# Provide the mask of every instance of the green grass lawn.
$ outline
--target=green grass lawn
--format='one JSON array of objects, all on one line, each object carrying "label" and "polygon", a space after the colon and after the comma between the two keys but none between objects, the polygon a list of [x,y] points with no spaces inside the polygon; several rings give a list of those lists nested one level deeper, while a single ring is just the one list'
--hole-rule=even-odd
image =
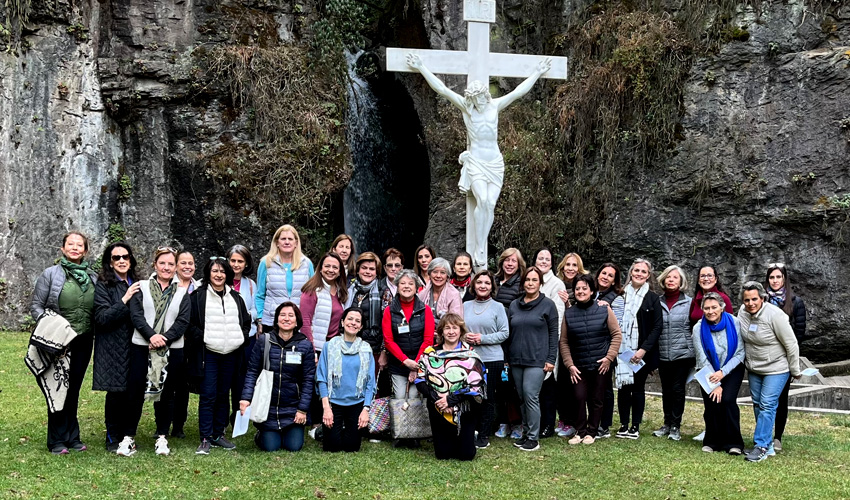
[{"label": "green grass lawn", "polygon": [[[471,463],[436,461],[429,443],[420,450],[393,450],[388,443],[366,443],[358,454],[328,454],[310,439],[300,453],[262,453],[252,443],[253,432],[236,439],[237,451],[212,450],[210,456],[195,456],[197,425],[197,398],[192,397],[186,440],[170,439],[171,457],[153,455],[153,412],[149,402],[145,408],[137,440],[139,451],[133,458],[118,457],[104,451],[103,393],[90,391],[90,379],[82,387],[80,415],[83,438],[91,450],[66,456],[53,456],[45,450],[46,414],[44,399],[23,362],[28,334],[0,332],[0,485],[0,498],[233,498],[373,498],[377,499],[496,498],[689,498],[706,499],[747,498],[829,499],[850,498],[850,417],[792,413],[781,453],[757,465],[722,453],[705,454],[691,437],[702,429],[702,405],[688,403],[683,428],[684,440],[677,442],[652,437],[649,433],[660,424],[661,407],[659,399],[650,398],[642,436],[638,441],[607,439],[590,446],[569,446],[563,438],[545,439],[538,452],[520,452],[507,440],[497,439]],[[753,422],[751,408],[741,408],[746,442],[752,437]]]}]

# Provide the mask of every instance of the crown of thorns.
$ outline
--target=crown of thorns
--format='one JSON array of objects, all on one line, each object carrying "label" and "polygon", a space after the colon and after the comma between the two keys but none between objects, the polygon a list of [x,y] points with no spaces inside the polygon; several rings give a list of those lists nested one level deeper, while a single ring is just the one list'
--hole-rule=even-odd
[{"label": "crown of thorns", "polygon": [[489,89],[478,80],[472,82],[469,86],[464,92],[464,98],[471,98],[481,94],[489,93]]}]

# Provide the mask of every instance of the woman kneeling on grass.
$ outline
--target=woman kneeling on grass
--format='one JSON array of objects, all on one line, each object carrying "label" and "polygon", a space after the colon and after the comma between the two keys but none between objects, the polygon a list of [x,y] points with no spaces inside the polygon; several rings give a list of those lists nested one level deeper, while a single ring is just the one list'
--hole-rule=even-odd
[{"label": "woman kneeling on grass", "polygon": [[484,366],[480,358],[464,340],[467,330],[462,317],[453,313],[447,313],[440,321],[436,329],[436,345],[427,348],[420,359],[418,373],[415,382],[418,389],[428,400],[429,419],[431,424],[436,459],[472,460],[476,456],[475,431],[480,415],[480,404],[483,400],[485,392]]},{"label": "woman kneeling on grass", "polygon": [[313,392],[316,367],[313,345],[300,330],[303,325],[301,313],[295,304],[287,301],[279,305],[274,314],[273,330],[258,337],[249,361],[240,407],[242,414],[250,406],[259,374],[264,368],[265,335],[269,336],[269,367],[273,379],[268,416],[264,422],[255,424],[259,431],[255,437],[255,442],[262,451],[276,451],[282,449],[289,451],[298,451],[303,447],[305,426]]},{"label": "woman kneeling on grass", "polygon": [[371,346],[361,338],[362,314],[361,309],[356,306],[345,310],[341,318],[343,335],[335,337],[327,342],[319,358],[316,380],[323,411],[323,450],[333,452],[343,451],[350,452],[359,451],[361,446],[360,430],[369,424],[369,411],[376,389],[374,358]]}]

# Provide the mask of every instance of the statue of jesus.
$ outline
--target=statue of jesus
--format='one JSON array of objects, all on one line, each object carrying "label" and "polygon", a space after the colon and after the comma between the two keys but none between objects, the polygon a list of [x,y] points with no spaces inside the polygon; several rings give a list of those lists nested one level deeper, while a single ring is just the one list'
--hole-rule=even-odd
[{"label": "statue of jesus", "polygon": [[501,191],[504,175],[504,160],[497,143],[499,112],[530,91],[536,81],[552,67],[551,59],[547,58],[540,61],[535,72],[512,91],[503,97],[493,99],[486,84],[476,80],[470,83],[463,97],[451,90],[425,66],[417,54],[408,54],[407,64],[422,75],[433,90],[447,99],[461,111],[467,131],[467,149],[458,157],[462,168],[458,185],[461,192],[473,198],[472,214],[467,220],[472,222],[472,244],[468,241],[467,251],[473,256],[473,264],[476,270],[486,268],[488,236],[493,223],[495,206]]}]

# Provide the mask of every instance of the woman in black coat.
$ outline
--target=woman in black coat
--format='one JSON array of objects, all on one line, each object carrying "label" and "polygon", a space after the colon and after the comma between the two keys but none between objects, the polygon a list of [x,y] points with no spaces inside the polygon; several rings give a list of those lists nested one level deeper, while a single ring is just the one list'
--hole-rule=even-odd
[{"label": "woman in black coat", "polygon": [[[625,294],[614,301],[612,308],[618,317],[622,332],[622,341],[619,353],[634,352],[629,363],[619,363],[616,368],[616,384],[618,388],[618,404],[621,426],[617,434],[618,438],[638,439],[645,406],[645,385],[648,374],[659,366],[658,340],[663,328],[663,315],[659,296],[650,289],[653,280],[651,263],[643,259],[636,259],[629,270]],[[636,372],[633,372],[631,366],[642,361],[646,364]]]},{"label": "woman in black coat", "polygon": [[94,306],[95,329],[93,381],[93,390],[106,391],[105,403],[106,451],[116,452],[122,437],[135,434],[135,429],[130,429],[124,411],[129,403],[128,398],[132,391],[143,391],[144,378],[131,384],[129,367],[131,342],[134,330],[130,315],[129,301],[139,290],[137,263],[130,246],[119,241],[107,247],[102,255],[100,277],[95,287]]},{"label": "woman in black coat", "polygon": [[297,451],[303,447],[305,426],[314,390],[316,363],[313,345],[300,330],[303,325],[302,313],[293,302],[284,302],[275,310],[273,330],[258,337],[250,359],[239,409],[243,413],[251,405],[257,380],[264,367],[264,354],[267,335],[269,340],[269,368],[274,375],[268,417],[264,422],[255,424],[259,431],[255,437],[255,442],[260,449],[266,451],[288,450]]},{"label": "woman in black coat", "polygon": [[[787,267],[782,263],[772,263],[767,266],[766,287],[770,303],[782,309],[787,315],[798,344],[803,342],[806,332],[806,308],[802,299],[794,293],[788,278]],[[790,376],[780,396],[776,415],[774,435],[774,448],[777,452],[782,450],[782,439],[787,421],[788,409],[788,400],[792,378]]]}]

